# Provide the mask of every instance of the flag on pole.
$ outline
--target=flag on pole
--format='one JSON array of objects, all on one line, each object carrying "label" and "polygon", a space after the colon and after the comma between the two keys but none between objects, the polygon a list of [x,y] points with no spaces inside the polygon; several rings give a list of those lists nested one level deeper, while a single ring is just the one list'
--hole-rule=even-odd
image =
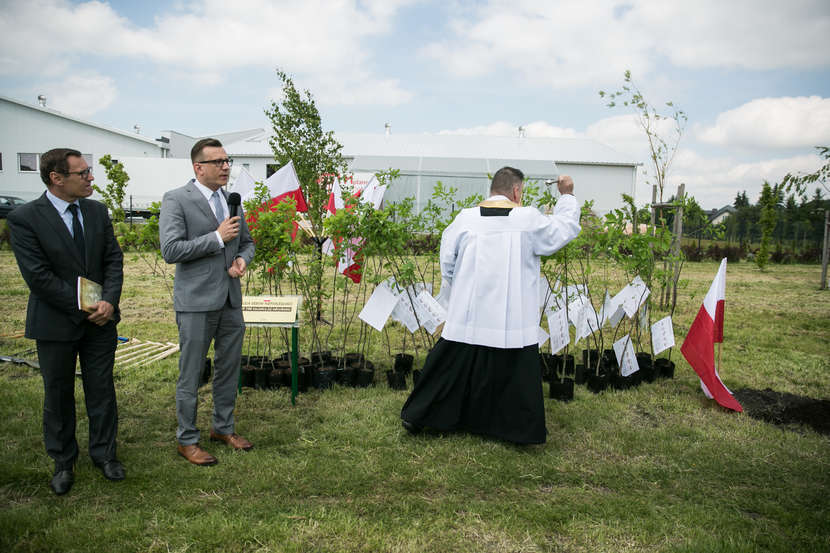
[{"label": "flag on pole", "polygon": [[296,205],[297,212],[307,212],[308,208],[292,161],[290,161],[266,179],[265,183],[268,187],[269,193],[271,200],[268,209],[289,198],[294,198]]},{"label": "flag on pole", "polygon": [[696,317],[681,347],[681,352],[700,378],[702,388],[707,397],[713,398],[723,407],[741,412],[742,407],[723,383],[714,362],[714,344],[723,342],[723,333],[726,273],[727,259],[724,258]]},{"label": "flag on pole", "polygon": [[[380,206],[386,189],[386,185],[380,185],[376,176],[372,174],[364,175],[356,174],[347,179],[349,186],[339,178],[334,179],[326,210],[333,214],[342,209],[351,209],[356,203],[371,204],[375,210]],[[357,283],[361,282],[362,247],[363,239],[358,237],[345,241],[340,237],[334,237],[324,245],[324,251],[331,252],[338,255],[337,271]],[[345,202],[343,197],[347,192],[350,196]]]},{"label": "flag on pole", "polygon": [[[269,200],[267,200],[258,207],[256,211],[247,213],[245,218],[250,228],[254,228],[259,214],[266,211],[276,211],[276,206],[290,198],[294,200],[296,212],[307,212],[308,208],[292,161],[289,162],[266,179],[264,183],[267,187]],[[243,166],[233,186],[233,191],[240,194],[243,203],[254,197],[256,193],[254,180]],[[292,220],[293,225],[291,239],[295,239],[298,228],[298,224]]]}]

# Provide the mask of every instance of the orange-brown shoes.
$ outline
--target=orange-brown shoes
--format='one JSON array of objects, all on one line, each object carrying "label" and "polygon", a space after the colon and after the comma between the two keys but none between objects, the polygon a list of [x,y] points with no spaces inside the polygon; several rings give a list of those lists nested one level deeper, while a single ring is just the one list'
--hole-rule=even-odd
[{"label": "orange-brown shoes", "polygon": [[177,448],[178,454],[186,459],[193,464],[201,466],[209,466],[217,464],[218,460],[200,447],[198,444],[184,445],[179,444]]},{"label": "orange-brown shoes", "polygon": [[234,449],[247,451],[253,448],[253,444],[243,437],[235,433],[229,434],[220,434],[211,429],[210,432],[210,441],[220,441],[234,448]]}]

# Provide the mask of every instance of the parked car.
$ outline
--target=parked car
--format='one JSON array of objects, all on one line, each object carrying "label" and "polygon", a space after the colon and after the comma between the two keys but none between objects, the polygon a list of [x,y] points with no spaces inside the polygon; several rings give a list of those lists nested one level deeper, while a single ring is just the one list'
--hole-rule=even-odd
[{"label": "parked car", "polygon": [[10,212],[17,207],[26,203],[23,199],[17,197],[11,196],[0,196],[0,219],[5,219]]}]

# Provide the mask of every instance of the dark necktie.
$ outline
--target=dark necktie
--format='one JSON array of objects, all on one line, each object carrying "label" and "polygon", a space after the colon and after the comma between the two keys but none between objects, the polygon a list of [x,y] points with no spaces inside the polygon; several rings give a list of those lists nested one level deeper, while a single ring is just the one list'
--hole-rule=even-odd
[{"label": "dark necktie", "polygon": [[85,243],[82,226],[78,214],[78,205],[74,204],[70,204],[68,207],[72,214],[73,218],[72,226],[73,228],[73,235],[74,241],[82,260],[85,262]]}]

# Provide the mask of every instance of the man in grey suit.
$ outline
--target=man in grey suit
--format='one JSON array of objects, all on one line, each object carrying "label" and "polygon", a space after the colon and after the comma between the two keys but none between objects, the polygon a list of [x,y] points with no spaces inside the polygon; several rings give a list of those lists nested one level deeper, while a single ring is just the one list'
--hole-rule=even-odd
[{"label": "man in grey suit", "polygon": [[243,216],[231,216],[223,186],[227,184],[232,163],[219,140],[209,138],[197,141],[190,152],[195,177],[184,186],[167,192],[162,201],[159,223],[161,251],[166,262],[176,264],[174,299],[180,346],[179,375],[176,391],[178,453],[194,464],[204,466],[217,464],[217,459],[199,446],[200,432],[196,426],[198,385],[210,343],[214,342],[213,412],[210,440],[223,442],[237,450],[250,450],[253,446],[249,441],[234,432],[234,411],[245,327],[242,316],[240,279],[254,255],[254,245]]}]

